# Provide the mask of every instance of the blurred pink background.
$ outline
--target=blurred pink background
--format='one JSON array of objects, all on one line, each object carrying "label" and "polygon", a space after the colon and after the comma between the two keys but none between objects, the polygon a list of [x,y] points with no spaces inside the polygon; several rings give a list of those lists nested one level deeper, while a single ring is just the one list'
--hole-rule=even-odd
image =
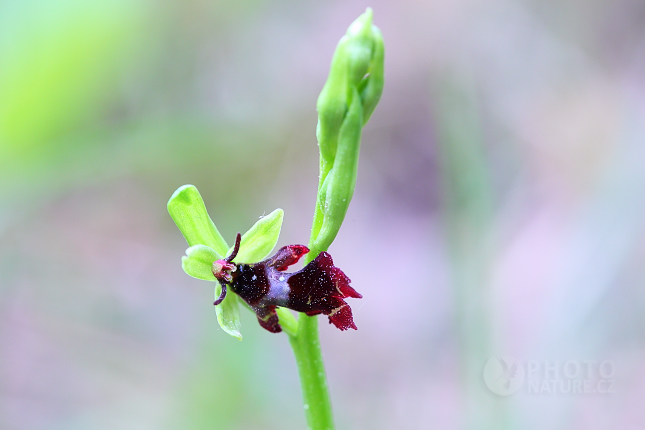
[{"label": "blurred pink background", "polygon": [[[315,100],[325,81],[334,47],[350,23],[370,5],[386,42],[386,83],[382,100],[364,131],[357,189],[345,222],[330,252],[364,298],[351,302],[359,331],[340,332],[321,319],[321,336],[338,429],[645,429],[645,263],[645,3],[636,0],[539,2],[515,0],[432,2],[264,2],[105,0],[10,1],[0,2],[0,428],[9,430],[102,429],[305,429],[296,365],[285,336],[262,331],[248,311],[243,314],[243,342],[228,336],[216,325],[212,285],[185,276],[179,260],[188,246],[166,212],[166,201],[179,185],[197,185],[217,226],[228,241],[278,206],[286,211],[279,245],[308,242],[318,176]],[[511,357],[522,366],[516,392],[497,395],[483,376],[489,358]],[[594,392],[565,392],[570,381],[590,384]]]}]

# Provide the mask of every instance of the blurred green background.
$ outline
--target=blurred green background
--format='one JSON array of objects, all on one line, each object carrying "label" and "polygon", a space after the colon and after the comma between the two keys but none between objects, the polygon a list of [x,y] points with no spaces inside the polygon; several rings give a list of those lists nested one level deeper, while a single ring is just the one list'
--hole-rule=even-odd
[{"label": "blurred green background", "polygon": [[[317,187],[316,98],[326,78],[333,48],[350,23],[370,5],[386,40],[386,83],[383,98],[364,133],[357,189],[345,223],[330,251],[364,299],[352,302],[358,331],[340,332],[321,319],[321,334],[338,429],[639,429],[645,427],[645,151],[645,3],[638,0],[547,1],[513,0],[433,2],[304,2],[288,1],[6,0],[0,3],[0,428],[9,430],[74,429],[300,429],[305,427],[296,369],[286,337],[262,331],[248,311],[243,317],[243,343],[228,336],[216,325],[212,287],[183,274],[179,260],[187,246],[165,209],[174,189],[189,182],[199,187],[212,217],[228,241],[278,206],[286,211],[279,245],[307,242]],[[489,356],[511,355],[521,362],[611,361],[615,368],[613,393],[528,393],[526,387],[507,398],[490,393],[481,376]]]}]

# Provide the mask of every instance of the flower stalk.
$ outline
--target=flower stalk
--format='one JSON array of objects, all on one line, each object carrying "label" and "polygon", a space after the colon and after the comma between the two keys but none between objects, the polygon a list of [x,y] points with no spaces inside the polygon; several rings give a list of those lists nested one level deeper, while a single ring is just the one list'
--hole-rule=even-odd
[{"label": "flower stalk", "polygon": [[[362,127],[367,123],[381,96],[384,82],[384,45],[380,30],[372,24],[372,10],[368,9],[351,24],[345,36],[340,40],[333,57],[328,79],[318,99],[317,106],[319,116],[317,135],[320,152],[320,174],[316,206],[309,245],[310,251],[305,261],[311,261],[321,252],[326,251],[338,233],[353,195],[356,181]],[[334,428],[333,417],[319,338],[317,317],[300,314],[298,318],[297,334],[289,336],[298,367],[302,387],[304,407],[309,429],[314,430],[330,430]]]}]

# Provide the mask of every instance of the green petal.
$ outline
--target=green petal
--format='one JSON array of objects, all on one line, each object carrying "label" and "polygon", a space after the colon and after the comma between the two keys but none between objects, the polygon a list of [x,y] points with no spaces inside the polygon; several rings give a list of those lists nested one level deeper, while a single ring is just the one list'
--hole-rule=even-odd
[{"label": "green petal", "polygon": [[168,211],[183,235],[190,246],[199,245],[206,245],[222,255],[227,252],[228,246],[210,218],[205,207],[204,202],[196,187],[192,185],[184,185],[175,191],[168,202]]},{"label": "green petal", "polygon": [[[235,263],[254,263],[265,259],[276,245],[280,232],[284,213],[282,209],[276,209],[273,212],[257,221],[242,237],[241,242],[240,249],[237,256],[234,260]],[[229,255],[232,250],[231,248],[226,255]]]},{"label": "green petal", "polygon": [[[241,325],[239,307],[239,298],[229,287],[225,299],[220,304],[215,307],[217,318],[220,326],[225,332],[242,341],[242,336],[240,331]],[[218,281],[215,290],[215,299],[219,298],[221,291],[221,286]]]},{"label": "green petal", "polygon": [[182,257],[182,269],[190,276],[200,279],[210,281],[214,281],[216,280],[212,272],[212,265],[217,260],[222,259],[222,257],[210,247],[203,245],[196,245],[187,249],[186,256]]}]

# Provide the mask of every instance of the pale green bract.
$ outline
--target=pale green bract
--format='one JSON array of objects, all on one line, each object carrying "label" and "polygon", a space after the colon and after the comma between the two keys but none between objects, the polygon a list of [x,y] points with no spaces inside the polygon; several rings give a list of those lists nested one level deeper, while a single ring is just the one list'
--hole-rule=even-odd
[{"label": "pale green bract", "polygon": [[[181,187],[173,194],[168,203],[168,211],[190,246],[182,260],[182,267],[187,274],[196,278],[215,282],[215,298],[220,297],[221,287],[212,274],[212,266],[215,261],[229,255],[232,250],[225,241],[208,215],[204,202],[196,187],[192,185],[186,185]],[[277,209],[270,214],[259,219],[242,237],[240,248],[238,255],[235,259],[235,263],[253,263],[265,259],[276,245],[280,232],[284,214],[282,209]],[[239,297],[230,290],[223,302],[215,307],[218,321],[222,329],[229,334],[241,340],[242,336],[240,330]]]}]

